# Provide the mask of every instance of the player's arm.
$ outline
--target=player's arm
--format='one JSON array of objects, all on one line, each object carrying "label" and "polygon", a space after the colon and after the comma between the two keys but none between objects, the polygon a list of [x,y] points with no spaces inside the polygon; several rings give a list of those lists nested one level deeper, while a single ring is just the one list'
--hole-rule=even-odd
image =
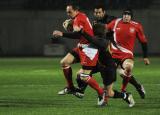
[{"label": "player's arm", "polygon": [[145,64],[148,65],[150,64],[150,62],[148,58],[148,48],[147,43],[141,43],[143,54],[143,59]]},{"label": "player's arm", "polygon": [[52,35],[54,35],[52,36],[56,38],[61,37],[65,37],[71,39],[80,39],[78,38],[82,35],[78,32],[63,32],[56,30],[54,31],[53,31]]},{"label": "player's arm", "polygon": [[93,37],[88,34],[85,32],[81,30],[81,33],[84,37],[86,39],[91,43],[92,43],[98,47],[99,48],[106,48],[107,44],[106,46],[107,42],[108,41],[104,41],[103,38],[99,38]]},{"label": "player's arm", "polygon": [[139,40],[141,44],[143,55],[143,59],[145,64],[148,65],[150,64],[150,62],[148,58],[148,43],[146,38],[144,34],[142,26],[139,24],[138,30],[138,34],[137,35]]}]

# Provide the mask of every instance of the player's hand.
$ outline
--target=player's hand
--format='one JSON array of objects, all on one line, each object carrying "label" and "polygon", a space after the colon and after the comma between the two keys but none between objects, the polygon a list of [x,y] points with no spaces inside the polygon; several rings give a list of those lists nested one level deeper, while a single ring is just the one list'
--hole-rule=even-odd
[{"label": "player's hand", "polygon": [[54,38],[55,36],[56,38],[64,36],[62,35],[64,34],[60,31],[56,30],[55,31],[54,30],[52,34]]},{"label": "player's hand", "polygon": [[68,19],[64,21],[63,24],[63,28],[67,31],[73,31],[73,28],[72,19]]},{"label": "player's hand", "polygon": [[143,58],[143,60],[145,64],[145,65],[149,65],[150,64],[150,60],[147,58]]}]

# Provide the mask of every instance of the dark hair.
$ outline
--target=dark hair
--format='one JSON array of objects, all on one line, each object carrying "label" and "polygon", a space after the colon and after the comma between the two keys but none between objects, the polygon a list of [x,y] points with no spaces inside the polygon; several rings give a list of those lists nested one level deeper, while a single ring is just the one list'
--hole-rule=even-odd
[{"label": "dark hair", "polygon": [[80,9],[77,3],[73,2],[69,2],[71,3],[67,3],[67,6],[72,6],[73,10],[79,10]]},{"label": "dark hair", "polygon": [[99,4],[95,6],[94,9],[100,9],[101,8],[104,12],[105,10],[105,6],[103,4]]},{"label": "dark hair", "polygon": [[132,15],[130,16],[133,17],[133,12],[131,8],[127,8],[123,10],[123,15],[126,14]]}]

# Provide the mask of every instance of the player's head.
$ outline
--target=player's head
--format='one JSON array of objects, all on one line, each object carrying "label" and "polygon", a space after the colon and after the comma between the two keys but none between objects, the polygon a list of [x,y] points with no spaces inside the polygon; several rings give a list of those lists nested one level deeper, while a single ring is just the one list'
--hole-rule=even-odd
[{"label": "player's head", "polygon": [[96,5],[98,6],[94,7],[94,14],[95,18],[99,20],[103,18],[105,16],[106,10],[105,12],[105,7],[102,5]]},{"label": "player's head", "polygon": [[71,17],[72,18],[74,18],[77,14],[79,12],[79,8],[76,4],[70,3],[71,4],[67,4],[66,11],[67,15]]},{"label": "player's head", "polygon": [[124,22],[130,22],[133,17],[133,13],[131,9],[127,8],[123,10],[122,17]]},{"label": "player's head", "polygon": [[104,37],[106,30],[104,25],[102,24],[96,23],[98,24],[94,24],[93,27],[93,29],[94,35],[100,37]]}]

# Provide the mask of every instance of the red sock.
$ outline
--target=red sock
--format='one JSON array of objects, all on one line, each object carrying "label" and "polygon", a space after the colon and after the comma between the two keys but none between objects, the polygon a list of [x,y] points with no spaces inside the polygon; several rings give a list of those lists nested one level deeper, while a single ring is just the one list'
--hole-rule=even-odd
[{"label": "red sock", "polygon": [[92,77],[89,77],[87,81],[87,82],[89,85],[91,87],[97,91],[98,95],[102,95],[103,94],[103,90],[99,85],[96,80]]},{"label": "red sock", "polygon": [[128,83],[130,79],[130,77],[125,77],[127,76],[123,77],[123,82],[121,87],[121,91],[124,92],[126,91],[126,88]]},{"label": "red sock", "polygon": [[66,80],[67,82],[67,87],[69,88],[73,88],[74,87],[72,79],[72,68],[68,66],[64,66],[63,68],[63,72]]}]

